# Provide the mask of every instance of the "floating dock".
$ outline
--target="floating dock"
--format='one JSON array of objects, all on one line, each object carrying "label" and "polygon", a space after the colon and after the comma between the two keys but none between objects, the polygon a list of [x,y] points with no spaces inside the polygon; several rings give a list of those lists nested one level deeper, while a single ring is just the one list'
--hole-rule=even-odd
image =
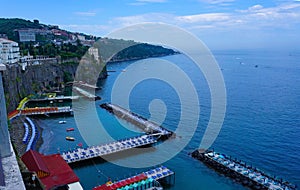
[{"label": "floating dock", "polygon": [[166,167],[165,166],[161,166],[150,170],[122,180],[117,181],[113,183],[111,181],[107,183],[97,187],[93,188],[93,190],[119,190],[124,189],[140,190],[144,190],[153,188],[154,189],[158,189],[163,185],[173,185],[175,182],[175,173]]},{"label": "floating dock", "polygon": [[75,86],[73,86],[73,90],[75,91],[84,97],[90,100],[98,100],[102,99],[100,97],[90,93],[90,92],[87,91]]},{"label": "floating dock", "polygon": [[173,134],[173,132],[155,123],[156,122],[149,121],[145,118],[127,110],[117,105],[109,103],[105,103],[100,105],[101,108],[105,109],[111,113],[116,115],[118,117],[127,121],[140,128],[144,131],[149,134],[153,134],[160,135],[163,137],[168,138],[172,136]]},{"label": "floating dock", "polygon": [[141,136],[124,139],[114,142],[97,146],[91,146],[87,148],[78,148],[74,150],[65,152],[64,151],[61,155],[68,164],[72,163],[90,159],[94,158],[108,155],[135,148],[151,145],[157,142],[156,138],[151,135],[143,135]]},{"label": "floating dock", "polygon": [[271,177],[263,172],[256,169],[251,166],[245,165],[247,164],[240,161],[234,160],[227,156],[213,151],[197,150],[191,153],[192,157],[196,158],[215,170],[225,175],[234,179],[234,180],[239,182],[245,186],[252,188],[250,189],[269,190],[296,190],[297,188],[296,186],[291,184],[288,182],[284,182],[281,180]]}]

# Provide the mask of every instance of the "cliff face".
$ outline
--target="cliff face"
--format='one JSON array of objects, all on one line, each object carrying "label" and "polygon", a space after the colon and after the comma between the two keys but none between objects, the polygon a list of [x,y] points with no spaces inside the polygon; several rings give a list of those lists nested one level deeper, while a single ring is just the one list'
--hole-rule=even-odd
[{"label": "cliff face", "polygon": [[[73,80],[77,69],[78,64],[60,64],[55,60],[44,60],[40,61],[40,65],[35,65],[27,66],[25,71],[23,71],[21,66],[17,65],[7,66],[6,70],[3,74],[4,89],[7,107],[7,112],[13,111],[18,105],[18,104],[22,99],[30,94],[33,94],[54,86],[67,80]],[[106,78],[106,69],[100,76],[100,78]]]}]

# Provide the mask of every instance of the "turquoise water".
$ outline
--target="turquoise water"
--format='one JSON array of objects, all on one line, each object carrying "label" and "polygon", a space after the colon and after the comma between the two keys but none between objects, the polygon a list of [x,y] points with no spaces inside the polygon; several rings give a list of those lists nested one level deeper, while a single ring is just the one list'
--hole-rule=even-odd
[{"label": "turquoise water", "polygon": [[[299,153],[300,143],[299,139],[300,131],[300,114],[299,110],[300,100],[300,70],[300,53],[255,51],[219,51],[214,53],[215,57],[219,64],[224,77],[227,94],[227,109],[223,126],[218,137],[212,146],[215,150],[245,161],[257,167],[266,172],[277,176],[299,185],[300,181]],[[100,134],[98,118],[112,138],[118,139],[137,135],[139,130],[125,122],[119,123],[114,116],[99,107],[100,103],[111,102],[111,91],[117,77],[135,62],[121,62],[108,65],[108,69],[117,72],[110,72],[108,78],[102,82],[103,88],[97,91],[97,95],[101,96],[102,100],[94,102],[80,102],[76,104],[76,119],[66,116],[42,119],[44,143],[40,150],[41,153],[49,154],[74,148],[80,142],[86,145],[105,143],[112,140]],[[245,189],[240,185],[235,183],[230,179],[220,175],[208,168],[200,162],[191,158],[188,154],[199,146],[201,140],[209,119],[210,110],[210,95],[209,88],[201,72],[192,61],[183,55],[175,55],[159,58],[170,61],[176,65],[188,75],[196,89],[199,96],[200,120],[194,136],[184,149],[173,158],[163,164],[176,172],[176,184],[169,189]],[[163,126],[174,131],[180,120],[180,100],[176,90],[171,85],[156,79],[147,79],[135,86],[130,94],[129,104],[131,110],[145,117],[161,120],[159,113],[163,114],[163,110],[153,108],[157,116],[150,115],[149,105],[153,99],[161,99],[165,104],[167,114],[163,120]],[[74,168],[85,189],[91,189],[95,186],[106,182],[109,177],[115,180],[146,170],[146,168],[133,169],[116,165],[108,162],[91,161],[80,165]],[[161,146],[142,154],[128,156],[119,160],[126,160],[130,162],[132,158],[137,158],[146,163],[155,158],[162,159],[164,154],[177,150],[171,146],[169,150],[162,150]],[[185,131],[177,138],[167,142],[175,145],[182,142],[185,137],[191,136],[188,125]],[[159,59],[150,59],[140,61],[135,73],[146,69],[148,64]],[[65,141],[65,136],[72,136],[77,139],[73,142]],[[96,110],[98,117],[94,118],[91,107]],[[70,127],[74,127],[76,131],[70,132],[64,131]],[[58,120],[66,120],[67,124],[58,124]],[[133,129],[137,130],[137,132],[130,131]],[[191,122],[187,117],[187,122]]]}]

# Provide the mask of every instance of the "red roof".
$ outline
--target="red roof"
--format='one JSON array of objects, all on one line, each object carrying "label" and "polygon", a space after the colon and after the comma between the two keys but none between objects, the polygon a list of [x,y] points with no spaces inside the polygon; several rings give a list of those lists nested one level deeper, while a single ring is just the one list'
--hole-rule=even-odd
[{"label": "red roof", "polygon": [[[33,169],[33,170],[29,169],[29,166],[42,165],[47,168],[50,174],[50,175],[40,179],[42,182],[46,187],[46,189],[52,189],[52,188],[77,182],[79,181],[79,179],[73,171],[61,156],[61,155],[57,154],[51,155],[46,156],[34,151],[30,150],[32,152],[28,154],[30,155],[34,155],[34,158],[38,157],[40,159],[30,159],[31,157],[25,155],[29,152],[29,151],[25,153],[22,157],[23,161],[30,171],[34,171],[36,172],[38,171]],[[23,159],[23,157],[25,158],[27,159]],[[37,162],[39,163],[34,163]]]},{"label": "red roof", "polygon": [[43,155],[35,151],[31,150],[30,150],[23,154],[21,158],[23,162],[24,162],[28,169],[28,170],[38,172],[38,171],[42,171],[48,173],[50,173],[42,157]]},{"label": "red roof", "polygon": [[114,188],[110,188],[112,187],[106,185],[105,183],[104,185],[103,185],[93,188],[93,190],[111,190]]}]

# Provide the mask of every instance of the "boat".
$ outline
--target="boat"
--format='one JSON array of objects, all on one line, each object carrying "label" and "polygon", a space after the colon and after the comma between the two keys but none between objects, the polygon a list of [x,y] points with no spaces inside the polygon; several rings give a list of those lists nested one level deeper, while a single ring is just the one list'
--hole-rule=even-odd
[{"label": "boat", "polygon": [[74,131],[74,128],[67,128],[66,130],[67,132],[72,131]]},{"label": "boat", "polygon": [[57,123],[61,124],[65,124],[67,122],[64,120],[62,120]]},{"label": "boat", "polygon": [[68,136],[67,135],[66,140],[71,141],[75,141],[75,138],[73,137]]}]

